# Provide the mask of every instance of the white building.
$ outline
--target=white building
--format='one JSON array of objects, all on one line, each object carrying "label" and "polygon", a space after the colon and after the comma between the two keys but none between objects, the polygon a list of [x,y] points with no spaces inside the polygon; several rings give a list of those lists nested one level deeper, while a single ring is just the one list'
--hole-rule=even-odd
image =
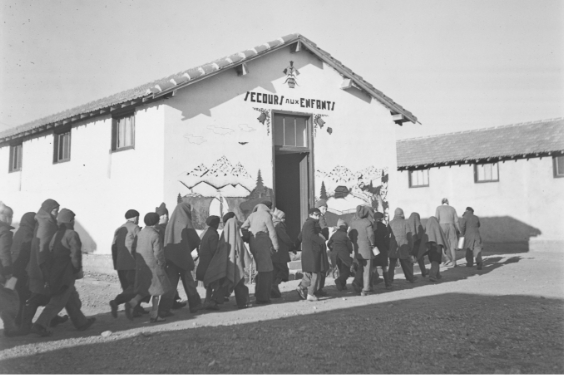
[{"label": "white building", "polygon": [[87,252],[109,253],[113,232],[124,220],[125,210],[133,208],[145,214],[164,201],[171,213],[179,199],[192,202],[195,227],[202,228],[206,216],[234,211],[242,221],[258,201],[269,199],[287,213],[289,233],[295,236],[307,215],[307,209],[321,196],[331,200],[333,222],[340,215],[349,215],[360,201],[386,212],[396,195],[393,189],[388,192],[388,181],[394,181],[396,171],[395,126],[407,121],[417,122],[417,118],[302,35],[293,34],[170,76],[0,133],[0,199],[15,209],[15,222],[26,212],[37,210],[44,199],[52,198],[76,213],[77,227]]}]

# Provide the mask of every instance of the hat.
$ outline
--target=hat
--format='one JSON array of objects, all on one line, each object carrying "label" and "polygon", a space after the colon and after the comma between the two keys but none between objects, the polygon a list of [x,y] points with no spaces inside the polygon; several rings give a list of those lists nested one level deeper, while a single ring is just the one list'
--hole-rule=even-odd
[{"label": "hat", "polygon": [[168,211],[166,207],[166,205],[163,201],[159,207],[157,207],[155,212],[160,216],[165,215],[165,214],[168,215]]},{"label": "hat", "polygon": [[75,215],[73,211],[72,211],[68,209],[64,208],[62,209],[61,209],[57,216],[57,222],[60,223],[71,223],[74,219]]},{"label": "hat", "polygon": [[467,206],[466,211],[470,211],[470,212],[474,213],[474,209],[472,207],[468,207]]},{"label": "hat", "polygon": [[41,209],[47,212],[51,212],[54,209],[60,207],[59,203],[52,199],[48,199],[44,201],[41,206]]},{"label": "hat", "polygon": [[147,213],[144,218],[144,223],[148,226],[153,226],[159,223],[160,217],[158,213],[157,213],[149,212],[151,213]]},{"label": "hat", "polygon": [[139,212],[133,209],[129,209],[125,214],[125,218],[128,219],[138,217],[140,216]]},{"label": "hat", "polygon": [[207,225],[216,229],[218,228],[220,222],[220,218],[219,217],[215,215],[210,215],[206,220],[206,225]]},{"label": "hat", "polygon": [[346,221],[342,219],[338,219],[337,223],[337,227],[346,226],[344,227],[348,226],[347,222]]},{"label": "hat", "polygon": [[376,219],[380,219],[384,218],[384,214],[380,212],[375,212],[374,214],[374,218]]},{"label": "hat", "polygon": [[260,202],[269,208],[270,210],[272,207],[272,202],[267,200],[266,200],[262,202]]},{"label": "hat", "polygon": [[323,207],[328,207],[326,200],[322,199],[321,199],[317,201],[315,205],[316,208],[319,208],[325,206]]},{"label": "hat", "polygon": [[321,214],[320,210],[317,208],[310,208],[309,211],[309,215],[311,215],[315,213],[320,214]]}]

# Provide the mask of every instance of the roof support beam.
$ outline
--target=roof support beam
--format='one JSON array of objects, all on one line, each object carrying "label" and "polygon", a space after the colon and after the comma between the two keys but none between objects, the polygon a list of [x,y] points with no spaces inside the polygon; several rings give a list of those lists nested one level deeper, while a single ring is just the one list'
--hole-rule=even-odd
[{"label": "roof support beam", "polygon": [[235,68],[238,76],[244,76],[248,74],[249,72],[248,68],[246,63],[242,63]]},{"label": "roof support beam", "polygon": [[301,41],[297,41],[299,42],[293,44],[290,49],[291,54],[292,53],[296,53],[301,51],[302,49],[302,45]]}]

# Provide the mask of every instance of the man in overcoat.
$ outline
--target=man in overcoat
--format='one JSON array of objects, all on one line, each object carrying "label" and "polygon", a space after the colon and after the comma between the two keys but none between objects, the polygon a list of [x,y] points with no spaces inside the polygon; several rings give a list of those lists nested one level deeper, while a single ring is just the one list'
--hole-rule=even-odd
[{"label": "man in overcoat", "polygon": [[437,207],[435,215],[443,231],[448,242],[447,257],[449,261],[447,265],[454,267],[456,267],[456,250],[458,239],[458,233],[460,233],[460,229],[458,217],[454,207],[450,206],[447,198],[443,198],[441,205]]},{"label": "man in overcoat", "polygon": [[483,266],[482,255],[482,241],[479,230],[480,226],[480,222],[478,217],[474,215],[474,211],[471,207],[467,207],[460,224],[460,228],[461,234],[464,238],[464,243],[463,248],[466,252],[465,255],[467,262],[467,267],[473,267],[474,257],[476,261],[477,269],[481,270]]},{"label": "man in overcoat", "polygon": [[303,277],[297,289],[300,298],[310,301],[318,301],[316,294],[321,279],[322,265],[322,257],[324,255],[325,240],[320,234],[320,229],[318,222],[321,214],[319,208],[313,208],[309,210],[309,217],[305,222],[296,244],[298,246],[301,241],[302,254],[301,259]]}]

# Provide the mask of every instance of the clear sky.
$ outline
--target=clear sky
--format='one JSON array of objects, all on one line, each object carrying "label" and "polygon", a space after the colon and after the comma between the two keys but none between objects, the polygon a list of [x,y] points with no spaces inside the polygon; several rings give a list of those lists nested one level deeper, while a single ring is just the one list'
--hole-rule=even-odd
[{"label": "clear sky", "polygon": [[295,32],[303,34],[405,108],[414,113],[423,125],[407,124],[397,130],[398,138],[405,138],[551,118],[564,116],[564,2],[543,0],[489,0],[485,1],[427,0],[361,1],[357,0],[261,1],[182,1],[170,0],[148,1],[55,0],[45,1],[1,0],[0,131],[178,72]]}]

